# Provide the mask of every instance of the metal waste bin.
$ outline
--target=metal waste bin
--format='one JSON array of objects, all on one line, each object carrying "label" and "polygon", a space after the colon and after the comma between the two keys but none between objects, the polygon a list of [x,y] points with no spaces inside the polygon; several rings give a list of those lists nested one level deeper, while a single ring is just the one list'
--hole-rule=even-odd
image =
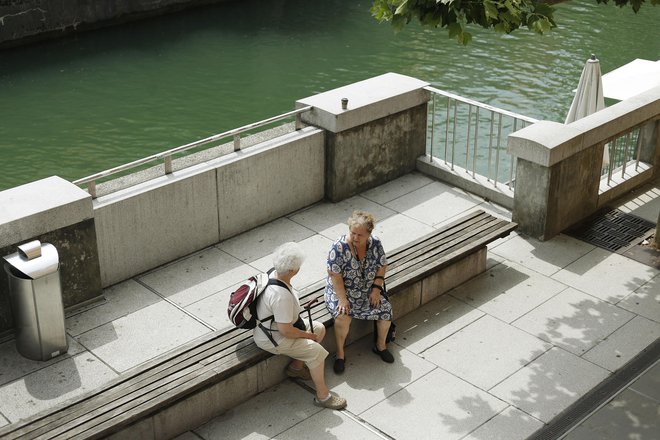
[{"label": "metal waste bin", "polygon": [[4,267],[9,279],[9,293],[16,334],[17,351],[28,359],[44,361],[64,353],[68,350],[59,269],[59,259],[57,250],[53,245],[37,240],[18,246],[18,252],[5,256],[6,263]]}]

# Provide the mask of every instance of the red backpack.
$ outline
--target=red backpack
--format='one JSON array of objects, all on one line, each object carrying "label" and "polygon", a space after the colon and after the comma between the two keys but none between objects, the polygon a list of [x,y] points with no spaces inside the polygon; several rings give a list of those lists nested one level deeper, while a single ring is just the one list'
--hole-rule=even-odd
[{"label": "red backpack", "polygon": [[[260,324],[265,321],[272,320],[273,316],[260,320],[257,317],[256,307],[258,298],[265,290],[268,285],[277,285],[289,289],[285,282],[269,277],[274,269],[270,269],[267,273],[260,273],[251,277],[235,291],[231,293],[227,310],[229,318],[233,325],[242,329],[253,329],[258,325],[264,329],[266,328]],[[270,336],[269,332],[265,333]]]}]

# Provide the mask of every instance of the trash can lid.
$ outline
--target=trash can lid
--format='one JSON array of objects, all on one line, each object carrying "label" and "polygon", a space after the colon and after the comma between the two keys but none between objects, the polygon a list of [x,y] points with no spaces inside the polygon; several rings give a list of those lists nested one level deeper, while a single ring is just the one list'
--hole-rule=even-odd
[{"label": "trash can lid", "polygon": [[47,275],[56,271],[59,266],[59,261],[57,249],[52,244],[46,243],[42,244],[39,240],[35,240],[18,246],[18,252],[3,257],[7,263],[26,276],[30,278],[35,279]]}]

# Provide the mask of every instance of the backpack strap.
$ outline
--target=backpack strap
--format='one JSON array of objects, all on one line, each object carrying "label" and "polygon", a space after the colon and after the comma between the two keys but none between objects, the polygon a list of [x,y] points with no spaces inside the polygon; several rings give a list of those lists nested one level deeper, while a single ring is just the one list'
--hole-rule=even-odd
[{"label": "backpack strap", "polygon": [[[257,315],[257,324],[260,329],[264,332],[274,346],[277,347],[278,345],[272,336],[272,331],[279,331],[275,329],[266,328],[262,323],[268,321],[273,321],[275,315],[272,315],[262,320],[260,320]],[[269,278],[269,279],[264,290],[271,285],[276,285],[284,288],[288,291],[293,295],[293,293],[285,282],[275,278]],[[267,272],[270,276],[274,269],[274,267]],[[260,296],[256,299],[259,300]],[[256,307],[255,310],[256,313]]]}]

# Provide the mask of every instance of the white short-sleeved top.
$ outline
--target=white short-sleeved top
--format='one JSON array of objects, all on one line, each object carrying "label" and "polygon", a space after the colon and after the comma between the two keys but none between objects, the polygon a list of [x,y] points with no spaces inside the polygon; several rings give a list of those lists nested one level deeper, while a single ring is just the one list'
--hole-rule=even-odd
[{"label": "white short-sleeved top", "polygon": [[[262,320],[272,315],[274,319],[263,323],[266,328],[277,330],[277,323],[295,323],[298,319],[300,308],[299,299],[293,289],[290,291],[283,287],[276,285],[269,285],[257,301],[257,316]],[[260,347],[273,347],[273,345],[264,332],[257,326],[253,331],[255,343]],[[278,331],[272,331],[272,337],[279,345],[284,338]]]}]

